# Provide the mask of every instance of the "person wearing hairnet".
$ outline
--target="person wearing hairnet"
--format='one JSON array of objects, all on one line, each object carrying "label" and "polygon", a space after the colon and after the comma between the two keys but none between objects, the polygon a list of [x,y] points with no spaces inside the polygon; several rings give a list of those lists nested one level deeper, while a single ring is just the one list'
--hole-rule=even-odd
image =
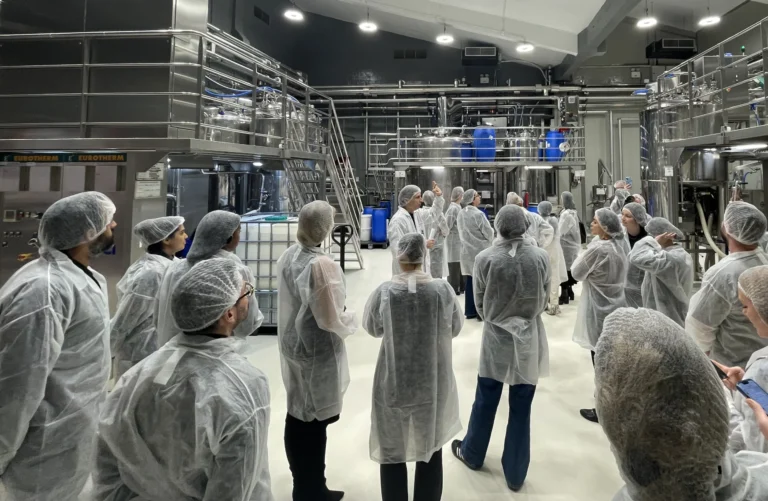
[{"label": "person wearing hairnet", "polygon": [[449,273],[449,282],[457,296],[465,292],[465,279],[462,274],[461,269],[461,250],[462,246],[457,223],[458,217],[462,209],[461,203],[464,195],[464,189],[460,186],[453,189],[451,195],[451,203],[445,215],[447,224],[449,229],[449,234],[446,240],[446,255]]},{"label": "person wearing hairnet", "polygon": [[[621,221],[626,231],[625,245],[629,250],[628,255],[637,243],[648,235],[645,227],[649,219],[644,207],[639,204],[633,202],[625,205],[621,213]],[[627,306],[637,308],[643,306],[641,289],[646,272],[629,262],[625,284],[625,295]]]},{"label": "person wearing hairnet", "polygon": [[448,276],[447,263],[445,257],[445,252],[446,238],[449,234],[450,229],[444,211],[444,200],[442,191],[435,181],[433,181],[433,191],[426,191],[422,197],[425,204],[424,208],[420,209],[425,238],[434,240],[435,244],[429,251],[430,273],[433,278],[442,278]]},{"label": "person wearing hairnet", "polygon": [[626,189],[617,189],[614,197],[610,204],[610,208],[615,214],[620,215],[622,214],[622,210],[624,206],[627,202],[627,198],[631,196],[630,192]]},{"label": "person wearing hairnet", "polygon": [[108,285],[103,275],[91,268],[92,258],[114,246],[115,206],[107,196],[97,192],[85,192],[58,200],[47,209],[41,219],[39,229],[40,256],[16,271],[0,289],[0,493],[5,489],[4,501],[76,501],[91,472],[98,414],[105,397],[110,370]]},{"label": "person wearing hairnet", "polygon": [[[597,210],[591,225],[591,233],[596,237],[582,254],[573,263],[572,270],[573,278],[584,283],[573,336],[573,340],[582,347],[591,351],[594,364],[595,347],[603,330],[603,322],[610,313],[626,305],[624,284],[627,270],[627,256],[620,242],[624,239],[624,232],[618,216],[609,209],[603,208]],[[581,409],[580,413],[587,421],[598,422],[595,409]]]},{"label": "person wearing hairnet", "polygon": [[173,319],[182,332],[123,375],[106,401],[98,427],[99,435],[93,499],[99,501],[139,499],[148,501],[189,500],[272,501],[267,448],[270,416],[270,397],[268,379],[241,354],[245,339],[234,337],[236,327],[248,319],[249,297],[254,293],[253,285],[244,281],[240,265],[227,258],[213,258],[198,262],[177,282],[171,301]]},{"label": "person wearing hairnet", "polygon": [[491,246],[494,234],[486,215],[477,208],[481,200],[481,195],[472,189],[468,189],[464,194],[462,201],[463,208],[457,219],[462,246],[461,253],[461,271],[466,280],[465,315],[467,319],[481,318],[476,310],[472,284],[472,275],[476,256],[481,252]]},{"label": "person wearing hairnet", "polygon": [[398,243],[398,258],[403,272],[378,287],[368,299],[363,316],[363,326],[370,335],[382,341],[374,377],[370,442],[370,458],[380,464],[382,501],[408,501],[407,462],[417,462],[413,500],[440,500],[443,486],[442,447],[462,428],[459,416],[458,393],[452,366],[452,339],[460,334],[463,324],[462,312],[454,291],[447,282],[434,279],[422,270],[427,251],[423,236],[411,233],[404,236]]},{"label": "person wearing hairnet", "polygon": [[647,210],[645,198],[642,195],[638,194],[632,194],[631,196],[634,203],[640,204],[640,205]]},{"label": "person wearing hairnet", "polygon": [[580,224],[579,218],[573,198],[572,192],[562,192],[561,199],[564,209],[561,213],[558,225],[558,229],[560,233],[560,242],[563,252],[568,279],[560,284],[561,288],[561,293],[559,301],[559,305],[567,305],[570,301],[575,299],[573,288],[578,282],[573,278],[572,271],[572,265],[581,251],[582,247]]},{"label": "person wearing hairnet", "polygon": [[549,376],[549,357],[546,333],[541,316],[548,304],[550,282],[549,255],[524,236],[529,224],[523,208],[510,204],[500,210],[494,222],[499,236],[492,247],[480,253],[476,259],[474,273],[478,312],[485,319],[476,393],[466,437],[452,442],[452,453],[472,470],[479,469],[484,463],[499,402],[505,385],[509,385],[509,420],[507,425],[502,465],[508,487],[514,491],[520,490],[525,480],[530,462],[530,417],[532,403],[539,378]]},{"label": "person wearing hairnet", "polygon": [[723,389],[711,363],[682,328],[661,313],[645,309],[622,308],[614,312],[605,320],[603,333],[596,348],[596,402],[601,425],[609,441],[622,477],[627,484],[614,496],[614,501],[670,501],[674,500],[719,501],[748,501],[768,499],[768,456],[749,452],[734,454],[727,450],[728,432],[728,409]]},{"label": "person wearing hairnet", "polygon": [[[173,262],[168,268],[164,276],[155,304],[155,317],[157,324],[157,347],[161,346],[180,333],[173,320],[171,309],[171,297],[179,280],[197,263],[209,259],[218,257],[230,259],[240,266],[244,281],[251,284],[255,282],[252,271],[242,263],[235,251],[240,242],[240,216],[234,213],[218,210],[205,215],[197,226],[193,243],[187,255],[187,259]],[[249,319],[240,323],[235,331],[237,337],[246,337],[254,333],[260,326],[264,317],[259,309],[256,294],[249,296]]]},{"label": "person wearing hairnet", "polygon": [[760,248],[762,248],[764,252],[768,252],[768,232],[762,236],[758,244]]},{"label": "person wearing hairnet", "polygon": [[722,233],[728,243],[729,255],[707,270],[703,278],[701,288],[691,299],[685,325],[686,330],[696,339],[700,347],[713,359],[727,366],[744,367],[754,352],[768,345],[768,340],[759,338],[754,327],[743,313],[738,294],[738,277],[749,268],[768,264],[768,257],[758,246],[759,241],[766,231],[766,219],[762,212],[752,205],[744,202],[731,202],[725,211]]},{"label": "person wearing hairnet", "polygon": [[553,229],[554,233],[554,237],[549,245],[545,248],[550,259],[550,288],[549,305],[546,312],[551,315],[556,315],[560,312],[559,301],[560,285],[568,280],[566,265],[561,244],[558,219],[552,213],[553,208],[551,202],[547,201],[543,201],[538,204],[538,210],[539,214]]},{"label": "person wearing hairnet", "polygon": [[648,236],[637,242],[628,258],[630,269],[635,268],[645,274],[641,287],[642,307],[661,312],[682,327],[684,327],[693,283],[693,262],[690,254],[678,243],[684,240],[684,234],[664,218],[653,218],[645,225]]},{"label": "person wearing hairnet", "polygon": [[286,452],[293,478],[293,500],[340,500],[344,492],[327,490],[325,475],[325,456],[328,426],[338,421],[342,410],[343,396],[350,382],[344,339],[355,333],[358,327],[354,312],[345,310],[346,288],[344,273],[333,257],[323,253],[321,245],[332,231],[334,222],[334,208],[325,201],[314,201],[302,207],[299,216],[297,235],[298,242],[285,251],[277,262],[278,296],[278,341],[283,379],[288,399],[284,440]]},{"label": "person wearing hairnet", "polygon": [[[400,238],[406,234],[411,233],[419,233],[423,234],[424,230],[422,223],[421,217],[416,218],[415,213],[420,207],[422,203],[422,196],[420,188],[414,185],[407,185],[400,192],[398,196],[399,209],[392,217],[389,223],[388,230],[388,239],[392,254],[392,271],[393,277],[401,272],[397,258],[397,244]],[[432,249],[435,244],[435,240],[430,239],[426,241],[428,249]],[[425,270],[429,271],[430,267],[429,258],[425,264]]]},{"label": "person wearing hairnet", "polygon": [[[527,235],[534,240],[537,245],[541,248],[546,248],[550,246],[554,238],[554,229],[546,220],[542,218],[540,214],[531,212],[524,208],[526,218],[529,224]],[[507,196],[507,205],[516,205],[523,208],[523,201],[521,197],[514,192],[509,192]]]},{"label": "person wearing hairnet", "polygon": [[[614,196],[606,200],[605,205],[604,203],[604,208],[612,208],[617,198],[617,191],[621,189],[622,190],[629,190],[624,180],[619,180],[614,183]],[[614,211],[618,214],[619,212]]]},{"label": "person wearing hairnet", "polygon": [[155,301],[165,273],[174,259],[174,255],[185,247],[187,235],[183,226],[184,217],[171,216],[142,221],[134,227],[133,233],[140,239],[142,246],[146,247],[146,254],[130,266],[117,285],[117,310],[111,321],[110,328],[111,353],[114,358],[114,376],[116,380],[130,368],[157,349],[157,340],[154,313]]}]

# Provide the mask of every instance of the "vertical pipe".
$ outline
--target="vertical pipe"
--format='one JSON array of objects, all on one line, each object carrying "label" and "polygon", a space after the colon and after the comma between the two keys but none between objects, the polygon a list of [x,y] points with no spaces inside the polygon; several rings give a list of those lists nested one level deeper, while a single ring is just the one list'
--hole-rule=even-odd
[{"label": "vertical pipe", "polygon": [[689,106],[688,110],[689,126],[688,137],[693,137],[694,135],[693,101],[693,62],[689,61],[687,66],[688,74],[688,83],[687,87],[688,97],[688,102]]},{"label": "vertical pipe", "polygon": [[437,99],[437,105],[436,109],[437,117],[437,124],[438,128],[444,128],[449,126],[448,121],[448,98],[445,96],[439,96]]},{"label": "vertical pipe", "polygon": [[[197,90],[199,93],[196,104],[196,114],[195,139],[203,139],[202,134],[202,128],[201,124],[203,120],[203,96],[205,89],[204,66],[206,49],[205,51],[205,38],[200,34],[199,39],[197,61],[198,66],[197,79]],[[251,96],[255,98],[255,93]]]},{"label": "vertical pipe", "polygon": [[[612,177],[614,183],[617,178],[615,160],[615,154],[614,150],[615,146],[614,136],[613,117],[613,111],[609,109],[608,114],[609,143],[610,168]],[[609,187],[610,189],[614,187]]]},{"label": "vertical pipe", "polygon": [[305,151],[309,151],[309,140],[310,132],[309,127],[310,99],[309,88],[308,85],[305,89],[304,126],[304,147]]},{"label": "vertical pipe", "polygon": [[366,190],[368,191],[368,177],[370,165],[370,145],[369,130],[369,126],[368,111],[365,112],[366,117],[364,120],[364,158],[365,164],[364,177]]},{"label": "vertical pipe", "polygon": [[289,136],[288,129],[288,114],[287,83],[286,78],[281,78],[282,102],[282,121],[283,147],[285,149],[294,149],[289,145],[288,136]]},{"label": "vertical pipe", "polygon": [[618,159],[619,175],[619,179],[624,179],[623,158],[623,137],[622,126],[623,118],[619,118],[617,121],[618,143]]},{"label": "vertical pipe", "polygon": [[718,45],[719,51],[719,56],[720,68],[719,72],[720,76],[720,91],[722,111],[723,123],[724,127],[728,125],[728,115],[726,99],[727,95],[725,86],[726,78],[726,69],[722,68],[726,65],[725,58],[725,48],[723,43]]},{"label": "vertical pipe", "polygon": [[[256,135],[255,137],[257,122],[257,115],[256,110],[257,104],[258,74],[258,63],[254,62],[252,66],[253,70],[252,81],[252,91],[251,98],[252,104],[250,129],[249,145],[256,145]],[[264,144],[270,140],[265,138],[265,142]],[[262,174],[262,184],[264,177]]]},{"label": "vertical pipe", "polygon": [[91,44],[91,40],[88,38],[83,38],[82,44],[83,46],[81,79],[80,118],[80,137],[85,138],[87,137],[87,128],[86,124],[88,120],[88,107],[89,77],[90,50]]}]

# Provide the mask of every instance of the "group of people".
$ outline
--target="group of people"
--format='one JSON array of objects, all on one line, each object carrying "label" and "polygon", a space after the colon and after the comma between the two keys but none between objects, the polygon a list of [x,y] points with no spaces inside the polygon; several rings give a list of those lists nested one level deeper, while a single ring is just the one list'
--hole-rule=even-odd
[{"label": "group of people", "polygon": [[[597,211],[590,227],[594,240],[582,252],[578,217],[570,192],[563,193],[560,217],[553,216],[551,202],[540,202],[538,215],[524,209],[521,198],[512,192],[490,226],[474,190],[453,189],[447,213],[441,189],[434,183],[430,192],[408,185],[399,194],[399,209],[390,222],[393,277],[373,290],[360,321],[346,306],[346,283],[342,269],[320,247],[333,228],[334,209],[322,200],[305,205],[299,214],[297,240],[278,260],[278,345],[287,400],[284,445],[293,480],[293,501],[339,501],[345,493],[327,488],[325,474],[327,426],[340,420],[350,379],[344,340],[362,327],[381,342],[373,383],[369,457],[380,465],[382,500],[409,500],[406,462],[417,462],[413,500],[438,501],[443,489],[442,447],[450,442],[452,455],[472,470],[483,466],[504,385],[510,387],[510,409],[501,463],[508,488],[522,489],[530,462],[531,407],[539,380],[549,374],[549,353],[542,313],[556,314],[577,280],[583,283],[574,340],[592,351],[596,377],[596,408],[582,410],[584,417],[602,424],[627,485],[616,500],[712,499],[748,500],[768,497],[768,417],[758,404],[728,392],[746,378],[768,387],[768,259],[758,244],[767,232],[765,216],[749,203],[730,203],[722,229],[731,253],[705,274],[701,290],[689,301],[693,264],[680,243],[683,234],[665,219],[648,218],[642,203],[627,203]],[[217,499],[263,501],[272,500],[267,443],[271,406],[268,378],[245,358],[246,338],[262,325],[251,272],[234,254],[240,239],[240,217],[216,210],[202,218],[186,260],[174,258],[186,240],[183,217],[165,217],[140,222],[133,230],[147,250],[117,285],[117,310],[110,319],[106,279],[90,266],[94,257],[114,246],[115,206],[104,194],[88,192],[61,199],[46,210],[40,222],[40,258],[22,267],[0,290],[0,499],[76,501],[90,475],[95,500]],[[475,399],[465,437],[451,441],[461,430],[458,393],[452,365],[452,339],[461,333],[465,317],[484,321]],[[708,356],[715,360],[727,378],[720,384]],[[107,395],[111,370],[118,381]],[[464,312],[457,300],[464,289]]]}]

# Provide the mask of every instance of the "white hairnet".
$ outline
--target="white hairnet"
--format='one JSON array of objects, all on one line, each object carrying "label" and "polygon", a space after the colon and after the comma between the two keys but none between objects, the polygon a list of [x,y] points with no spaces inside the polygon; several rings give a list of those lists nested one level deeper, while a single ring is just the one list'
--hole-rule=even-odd
[{"label": "white hairnet", "polygon": [[91,242],[99,237],[113,221],[116,208],[113,202],[105,195],[98,192],[92,191],[77,194],[58,200],[47,209],[40,220],[39,233],[41,246],[59,250],[68,250],[83,244]]},{"label": "white hairnet", "polygon": [[631,194],[628,190],[624,189],[617,189],[615,192],[616,199],[619,201],[621,206],[625,203],[626,199],[631,196]]},{"label": "white hairnet", "polygon": [[513,192],[509,192],[507,195],[506,201],[506,205],[517,205],[519,206],[523,204],[523,200],[521,198],[517,193]]},{"label": "white hairnet", "polygon": [[641,227],[645,227],[649,219],[646,211],[644,207],[637,203],[632,202],[624,205],[623,210],[627,210],[631,213],[633,218]]},{"label": "white hairnet", "polygon": [[615,238],[623,236],[623,229],[619,218],[612,210],[605,208],[601,208],[596,211],[595,215],[601,228],[611,237]]},{"label": "white hairnet", "polygon": [[398,261],[402,264],[423,264],[425,256],[427,251],[426,246],[426,241],[422,235],[418,233],[410,233],[403,236],[398,242],[397,257]]},{"label": "white hairnet", "polygon": [[458,186],[453,188],[451,196],[451,201],[457,203],[461,202],[462,198],[464,194],[464,190],[462,186]]},{"label": "white hairnet", "polygon": [[650,219],[646,226],[646,230],[649,235],[656,237],[665,233],[672,233],[676,234],[678,239],[680,240],[684,239],[684,233],[666,219],[661,217],[655,217]]},{"label": "white hairnet", "polygon": [[178,328],[185,332],[194,332],[199,331],[216,323],[226,311],[234,306],[241,295],[243,284],[243,278],[240,267],[233,260],[224,258],[215,258],[202,261],[191,268],[187,274],[182,277],[172,295],[171,304],[172,314]]},{"label": "white hairnet", "polygon": [[639,194],[634,194],[632,195],[634,198],[636,203],[640,203],[639,204],[644,206],[646,205],[646,201],[643,196],[642,196]]},{"label": "white hairnet", "polygon": [[682,500],[715,500],[715,482],[718,477],[718,468],[725,454],[729,430],[729,414],[721,383],[716,375],[711,362],[691,337],[679,326],[659,312],[645,309],[620,308],[607,317],[596,351],[595,361],[597,410],[601,424],[608,438],[630,495],[634,501]]},{"label": "white hairnet", "polygon": [[530,225],[525,213],[527,211],[516,205],[513,204],[504,206],[497,215],[494,222],[495,227],[500,237],[504,239],[510,239],[521,236],[525,234]]},{"label": "white hairnet", "polygon": [[724,218],[724,228],[727,234],[739,242],[745,245],[753,245],[757,244],[766,232],[767,223],[765,215],[758,209],[749,203],[739,201],[730,203],[726,210]]},{"label": "white hairnet", "polygon": [[435,199],[435,195],[432,191],[428,190],[424,192],[423,191],[422,198],[426,206],[431,207],[433,204]]},{"label": "white hairnet", "polygon": [[134,227],[133,232],[141,240],[142,244],[148,246],[163,241],[171,235],[184,223],[185,219],[179,216],[171,216],[145,220],[139,223]]},{"label": "white hairnet", "polygon": [[230,238],[240,226],[240,216],[234,213],[220,210],[216,210],[205,215],[200,222],[197,227],[192,245],[186,259],[197,261],[209,258],[227,244]]},{"label": "white hairnet", "polygon": [[472,204],[473,201],[477,192],[473,189],[469,189],[464,192],[463,197],[461,201],[461,206],[464,207],[468,206],[468,205]]},{"label": "white hairnet", "polygon": [[553,208],[552,204],[548,201],[543,201],[538,204],[538,211],[539,215],[545,218],[549,217],[551,215]]},{"label": "white hairnet", "polygon": [[398,206],[403,207],[418,194],[422,192],[419,187],[414,185],[406,185],[400,192],[398,198]]},{"label": "white hairnet", "polygon": [[297,234],[297,240],[302,244],[308,247],[314,247],[320,244],[326,238],[333,228],[334,220],[334,208],[325,201],[317,200],[303,206],[299,214],[299,218]]},{"label": "white hairnet", "polygon": [[768,266],[759,266],[750,269],[742,273],[739,278],[738,283],[740,289],[744,294],[748,298],[752,301],[755,309],[763,322],[768,324]]},{"label": "white hairnet", "polygon": [[573,194],[570,192],[566,191],[562,193],[561,198],[562,203],[565,209],[569,209],[572,210],[576,209]]},{"label": "white hairnet", "polygon": [[616,189],[624,189],[626,188],[626,184],[625,181],[621,180],[615,182],[614,187]]}]

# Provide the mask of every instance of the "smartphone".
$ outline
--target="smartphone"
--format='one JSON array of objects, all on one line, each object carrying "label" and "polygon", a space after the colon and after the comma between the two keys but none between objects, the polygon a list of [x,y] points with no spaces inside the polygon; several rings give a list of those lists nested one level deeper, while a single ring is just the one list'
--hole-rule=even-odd
[{"label": "smartphone", "polygon": [[762,388],[752,379],[745,379],[736,386],[737,390],[746,397],[755,401],[768,413],[768,393]]},{"label": "smartphone", "polygon": [[728,379],[728,377],[716,363],[712,362],[715,369],[718,375],[718,376],[721,380]]}]

